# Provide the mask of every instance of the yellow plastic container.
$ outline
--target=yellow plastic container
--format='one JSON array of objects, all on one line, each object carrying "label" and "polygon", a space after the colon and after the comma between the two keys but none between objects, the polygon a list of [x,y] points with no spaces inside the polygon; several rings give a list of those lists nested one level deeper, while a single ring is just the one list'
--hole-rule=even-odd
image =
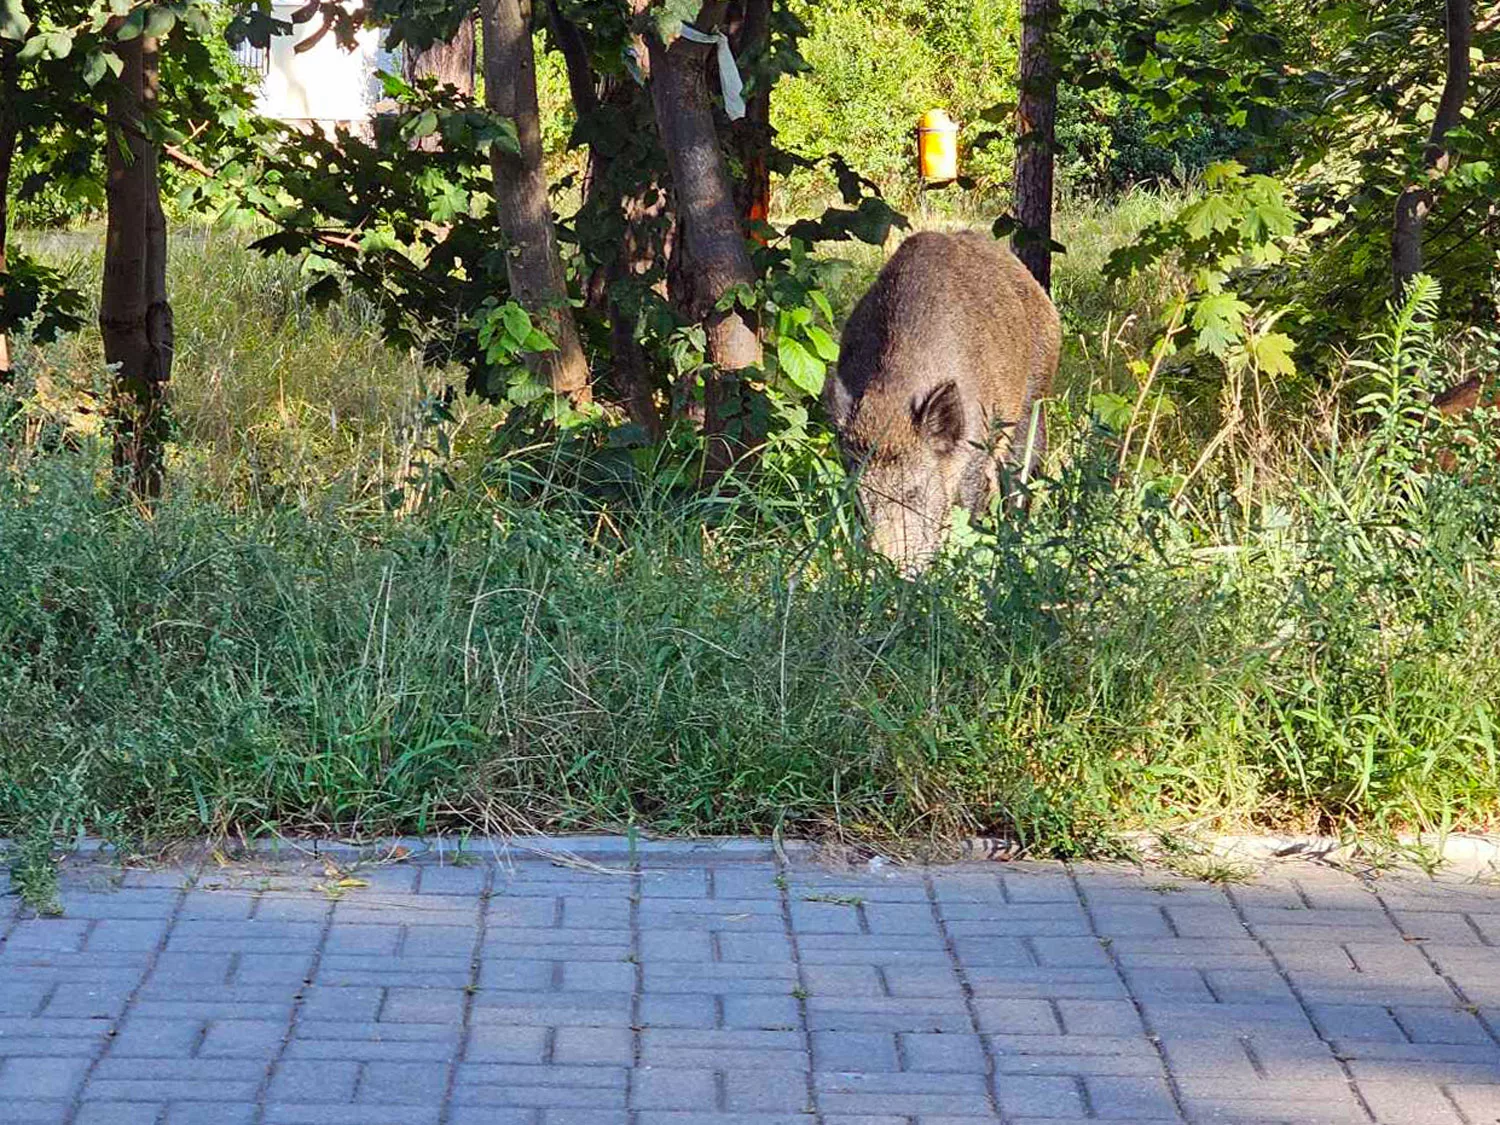
[{"label": "yellow plastic container", "polygon": [[955,180],[958,175],[957,139],[959,127],[943,109],[932,109],[923,114],[918,125],[918,153],[920,174],[923,181],[929,183],[943,183]]}]

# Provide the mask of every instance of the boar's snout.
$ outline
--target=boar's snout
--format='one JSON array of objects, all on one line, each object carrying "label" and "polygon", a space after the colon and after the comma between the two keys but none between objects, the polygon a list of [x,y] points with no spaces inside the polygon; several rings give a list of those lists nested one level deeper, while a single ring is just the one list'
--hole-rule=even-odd
[{"label": "boar's snout", "polygon": [[849,453],[858,473],[858,495],[871,547],[895,563],[907,577],[922,571],[931,563],[947,534],[954,506],[980,510],[993,483],[993,460],[979,444],[966,441],[965,407],[955,384],[949,381],[911,405],[910,432],[900,435],[900,440]]}]

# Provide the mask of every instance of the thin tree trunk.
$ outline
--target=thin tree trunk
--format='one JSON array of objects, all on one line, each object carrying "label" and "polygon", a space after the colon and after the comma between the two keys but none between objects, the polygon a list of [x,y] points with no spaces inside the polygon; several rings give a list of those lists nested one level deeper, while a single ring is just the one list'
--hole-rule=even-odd
[{"label": "thin tree trunk", "polygon": [[[764,82],[753,84],[746,101],[746,117],[732,124],[731,141],[742,168],[742,178],[736,186],[737,204],[748,235],[757,225],[768,221],[770,196],[770,153],[773,134],[770,121],[770,86]],[[771,0],[741,0],[732,16],[731,43],[737,58],[752,71],[769,44]]]},{"label": "thin tree trunk", "polygon": [[1022,0],[1022,31],[1020,57],[1019,123],[1014,183],[1017,230],[1013,238],[1014,251],[1044,289],[1050,292],[1057,74],[1051,54],[1051,41],[1059,10],[1059,0]]},{"label": "thin tree trunk", "polygon": [[[707,472],[714,477],[730,466],[749,436],[744,430],[741,373],[762,364],[761,343],[755,326],[741,309],[717,310],[716,303],[732,286],[753,285],[755,277],[736,205],[734,186],[720,148],[707,76],[708,47],[679,38],[669,47],[653,35],[648,37],[651,71],[651,89],[658,131],[668,158],[687,281],[690,314],[704,323],[710,369],[706,376],[704,422]],[[723,19],[724,3],[705,4],[695,26],[709,32]]]},{"label": "thin tree trunk", "polygon": [[[0,305],[6,293],[8,230],[8,195],[19,126],[16,109],[18,93],[17,68],[13,48],[0,44]],[[7,385],[11,379],[10,339],[6,326],[0,326],[0,387]]]},{"label": "thin tree trunk", "polygon": [[481,0],[481,14],[484,43],[485,102],[489,109],[514,121],[520,145],[519,155],[492,148],[492,164],[499,221],[508,247],[507,270],[512,296],[536,318],[558,348],[536,357],[537,373],[548,380],[554,393],[565,395],[576,404],[590,399],[589,372],[569,300],[543,169],[535,64],[531,32],[531,0]]},{"label": "thin tree trunk", "polygon": [[[650,273],[656,259],[648,221],[652,217],[646,196],[655,193],[655,184],[619,184],[612,156],[601,145],[590,143],[581,190],[582,204],[575,225],[582,242],[586,224],[597,229],[606,216],[623,227],[623,239],[612,245],[601,247],[597,236],[583,247],[596,264],[584,287],[586,308],[609,321],[611,371],[608,378],[614,393],[630,417],[654,442],[663,435],[663,420],[655,402],[649,357],[634,335],[634,318],[613,292],[615,285],[629,277]],[[563,12],[557,0],[548,0],[548,14],[557,47],[563,56],[575,113],[581,124],[604,109],[628,116],[640,94],[632,82],[595,73],[588,38]]]},{"label": "thin tree trunk", "polygon": [[1395,301],[1403,300],[1407,284],[1423,269],[1423,237],[1426,220],[1436,202],[1431,180],[1447,172],[1451,161],[1451,154],[1446,146],[1447,135],[1461,120],[1471,76],[1471,50],[1474,30],[1472,0],[1446,0],[1447,71],[1445,84],[1436,115],[1433,121],[1424,158],[1429,181],[1408,186],[1397,201],[1393,234],[1393,280]]},{"label": "thin tree trunk", "polygon": [[470,14],[463,21],[451,39],[434,43],[424,50],[418,51],[408,48],[403,53],[403,76],[409,84],[428,77],[435,78],[440,84],[452,86],[461,94],[472,97],[475,86],[476,41],[474,16]]},{"label": "thin tree trunk", "polygon": [[157,104],[159,44],[155,38],[138,37],[118,45],[124,68],[109,90],[109,114],[113,128],[107,146],[107,226],[99,319],[106,363],[118,365],[114,397],[114,462],[136,495],[149,501],[161,493],[167,423],[164,398],[170,376],[173,348],[172,312],[166,293],[166,230],[158,179],[158,149],[145,130]]}]

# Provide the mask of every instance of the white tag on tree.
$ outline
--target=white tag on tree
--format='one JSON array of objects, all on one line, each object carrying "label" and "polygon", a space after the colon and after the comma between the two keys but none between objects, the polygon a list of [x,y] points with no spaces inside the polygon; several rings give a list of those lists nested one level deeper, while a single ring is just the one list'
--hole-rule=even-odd
[{"label": "white tag on tree", "polygon": [[724,105],[727,116],[732,120],[742,119],[746,114],[746,107],[743,98],[743,84],[727,36],[722,32],[706,34],[684,23],[679,31],[682,37],[692,42],[703,44],[717,44],[717,59]]}]

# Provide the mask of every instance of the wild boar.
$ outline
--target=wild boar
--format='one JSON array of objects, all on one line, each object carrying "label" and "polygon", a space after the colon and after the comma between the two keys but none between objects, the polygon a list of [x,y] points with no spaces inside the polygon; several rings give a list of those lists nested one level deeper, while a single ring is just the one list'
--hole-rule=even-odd
[{"label": "wild boar", "polygon": [[919,233],[905,240],[853,311],[844,330],[836,372],[826,385],[824,401],[848,469],[858,475],[858,492],[872,546],[910,574],[924,569],[942,544],[954,506],[982,513],[997,487],[1002,464],[1024,479],[1034,471],[1045,450],[1046,434],[1039,401],[1049,394],[1062,343],[1059,320],[1051,299],[1009,249],[984,234],[967,232],[957,234]]}]

